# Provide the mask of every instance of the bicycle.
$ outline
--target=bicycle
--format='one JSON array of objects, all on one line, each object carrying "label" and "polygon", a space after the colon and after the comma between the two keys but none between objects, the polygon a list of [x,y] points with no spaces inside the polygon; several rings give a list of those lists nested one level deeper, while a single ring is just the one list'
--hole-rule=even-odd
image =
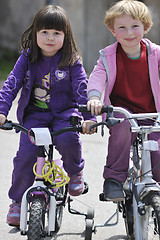
[{"label": "bicycle", "polygon": [[[92,224],[93,226],[94,210],[90,208],[87,210],[87,214],[76,210],[71,208],[71,203],[73,200],[68,194],[68,187],[69,177],[64,173],[62,160],[59,159],[53,160],[53,146],[51,137],[53,137],[68,131],[82,132],[82,127],[78,121],[78,117],[74,116],[70,118],[70,126],[50,133],[48,128],[37,128],[27,129],[21,125],[7,120],[0,128],[4,130],[10,130],[15,129],[27,134],[29,138],[32,143],[38,146],[37,160],[33,168],[33,171],[35,175],[35,181],[33,185],[28,189],[27,189],[23,195],[21,204],[20,227],[20,231],[21,235],[27,235],[28,240],[40,240],[45,239],[46,236],[51,237],[58,232],[61,226],[63,214],[63,209],[68,202],[68,209],[71,214],[84,215],[86,218],[86,222],[90,219],[92,219]],[[88,240],[88,224],[86,223],[86,232],[85,239]],[[85,188],[83,194],[88,193],[88,186],[85,182]]]},{"label": "bicycle", "polygon": [[[107,106],[103,106],[101,113],[107,113],[107,116],[105,120],[98,123],[91,127],[105,126],[110,127],[118,124],[123,121],[129,121],[131,125],[131,133],[137,133],[138,135],[136,139],[131,147],[130,154],[131,152],[130,160],[133,166],[131,166],[128,172],[128,176],[123,188],[125,193],[125,200],[122,202],[117,202],[117,209],[115,213],[102,225],[96,225],[90,231],[95,233],[97,228],[100,227],[110,226],[118,224],[119,217],[118,216],[121,211],[124,219],[127,236],[129,240],[145,240],[152,239],[156,240],[160,239],[160,187],[158,183],[152,179],[152,173],[150,152],[159,150],[158,142],[154,141],[148,140],[148,134],[155,132],[160,132],[160,113],[150,113],[132,114],[124,108],[120,107]],[[136,119],[146,119],[148,118],[153,119],[155,123],[154,126],[139,126],[135,120]],[[122,113],[126,118],[115,118],[113,113],[115,112]],[[87,110],[86,105],[79,106],[79,111],[83,112]],[[99,194],[100,201],[106,201],[105,197],[103,193]],[[110,223],[115,216],[117,216],[115,223]],[[160,167],[159,163],[156,167]]]}]

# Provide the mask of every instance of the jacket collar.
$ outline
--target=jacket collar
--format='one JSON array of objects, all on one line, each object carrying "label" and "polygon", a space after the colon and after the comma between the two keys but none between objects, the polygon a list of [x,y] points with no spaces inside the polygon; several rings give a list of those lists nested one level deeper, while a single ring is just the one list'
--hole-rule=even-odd
[{"label": "jacket collar", "polygon": [[[98,52],[100,52],[100,55],[102,53],[103,55],[105,51],[105,55],[108,55],[115,54],[117,49],[118,41],[116,41],[116,42],[110,45],[103,49],[102,49]],[[147,50],[148,54],[152,54],[150,45],[150,41],[148,39],[145,38],[141,40],[146,44],[147,48]]]}]

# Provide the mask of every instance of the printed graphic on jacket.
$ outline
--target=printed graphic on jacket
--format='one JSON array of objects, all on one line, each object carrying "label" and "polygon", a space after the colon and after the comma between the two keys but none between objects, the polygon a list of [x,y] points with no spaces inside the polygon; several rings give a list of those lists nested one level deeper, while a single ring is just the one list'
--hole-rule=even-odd
[{"label": "printed graphic on jacket", "polygon": [[42,84],[35,84],[34,95],[35,102],[34,106],[35,105],[42,108],[48,108],[47,102],[48,104],[50,101],[50,73],[46,75],[45,76],[42,80]]}]

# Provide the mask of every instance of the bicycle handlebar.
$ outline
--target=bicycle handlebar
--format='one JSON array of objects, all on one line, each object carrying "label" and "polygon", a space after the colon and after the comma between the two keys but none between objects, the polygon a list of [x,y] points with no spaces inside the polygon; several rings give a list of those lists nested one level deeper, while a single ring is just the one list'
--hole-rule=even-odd
[{"label": "bicycle handlebar", "polygon": [[[108,127],[114,126],[115,125],[125,120],[128,120],[130,123],[132,128],[132,132],[140,132],[141,130],[141,126],[140,128],[135,120],[135,119],[137,120],[148,119],[146,118],[156,119],[156,123],[159,124],[160,122],[160,113],[131,113],[127,110],[121,107],[113,107],[112,105],[110,106],[102,106],[101,114],[106,113],[107,113],[107,117],[106,120],[99,123],[93,125],[91,128],[97,127],[101,125],[105,125]],[[87,112],[87,106],[85,105],[80,105],[78,109],[79,109],[80,112]],[[124,115],[126,117],[124,118],[117,118],[113,116],[114,111],[115,112],[120,113]],[[151,129],[153,133],[153,131],[155,132],[160,131],[160,126],[152,126]]]},{"label": "bicycle handlebar", "polygon": [[[101,114],[106,113],[108,113],[108,111],[112,111],[113,107],[114,106],[102,106]],[[79,105],[78,107],[78,111],[81,112],[89,112],[88,108],[87,110],[87,105]]]},{"label": "bicycle handlebar", "polygon": [[[6,121],[1,127],[0,125],[0,129],[5,130],[11,130],[15,129],[20,131],[26,134],[28,134],[30,131],[31,136],[32,134],[29,129],[28,129],[17,123],[15,123],[11,121],[6,120]],[[81,125],[75,125],[77,126],[72,126],[66,127],[54,132],[51,132],[51,136],[56,136],[65,132],[71,131],[76,132],[81,132],[81,133],[83,132],[82,127]]]}]

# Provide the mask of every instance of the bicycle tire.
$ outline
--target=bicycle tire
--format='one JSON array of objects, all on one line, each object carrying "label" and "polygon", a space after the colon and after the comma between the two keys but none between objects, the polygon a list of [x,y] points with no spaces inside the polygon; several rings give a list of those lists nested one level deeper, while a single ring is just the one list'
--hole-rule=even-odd
[{"label": "bicycle tire", "polygon": [[45,236],[44,228],[45,222],[45,207],[46,203],[45,196],[41,195],[37,195],[39,196],[35,196],[31,204],[30,209],[28,228],[27,234],[28,240],[43,240]]},{"label": "bicycle tire", "polygon": [[86,225],[85,236],[85,240],[92,240],[92,235],[94,222],[93,219],[86,219]]},{"label": "bicycle tire", "polygon": [[[63,214],[64,204],[61,205],[61,202],[57,202],[56,208],[55,223],[55,231],[53,231],[57,233],[59,230],[61,226],[62,222]],[[64,188],[63,186],[59,188],[57,192],[57,195],[60,194],[63,202],[64,196]]]},{"label": "bicycle tire", "polygon": [[147,206],[146,207],[146,214],[142,217],[143,219],[143,239],[148,240],[152,239],[157,240],[159,240],[160,238],[160,196],[159,194],[154,192],[154,193],[149,195],[145,201],[144,201]]},{"label": "bicycle tire", "polygon": [[135,239],[134,234],[134,229],[133,231],[134,227],[133,228],[134,224],[133,213],[133,208],[132,197],[130,196],[131,197],[126,197],[125,200],[125,204],[123,206],[123,214],[125,225],[125,226],[127,237],[128,240],[133,240]]}]

